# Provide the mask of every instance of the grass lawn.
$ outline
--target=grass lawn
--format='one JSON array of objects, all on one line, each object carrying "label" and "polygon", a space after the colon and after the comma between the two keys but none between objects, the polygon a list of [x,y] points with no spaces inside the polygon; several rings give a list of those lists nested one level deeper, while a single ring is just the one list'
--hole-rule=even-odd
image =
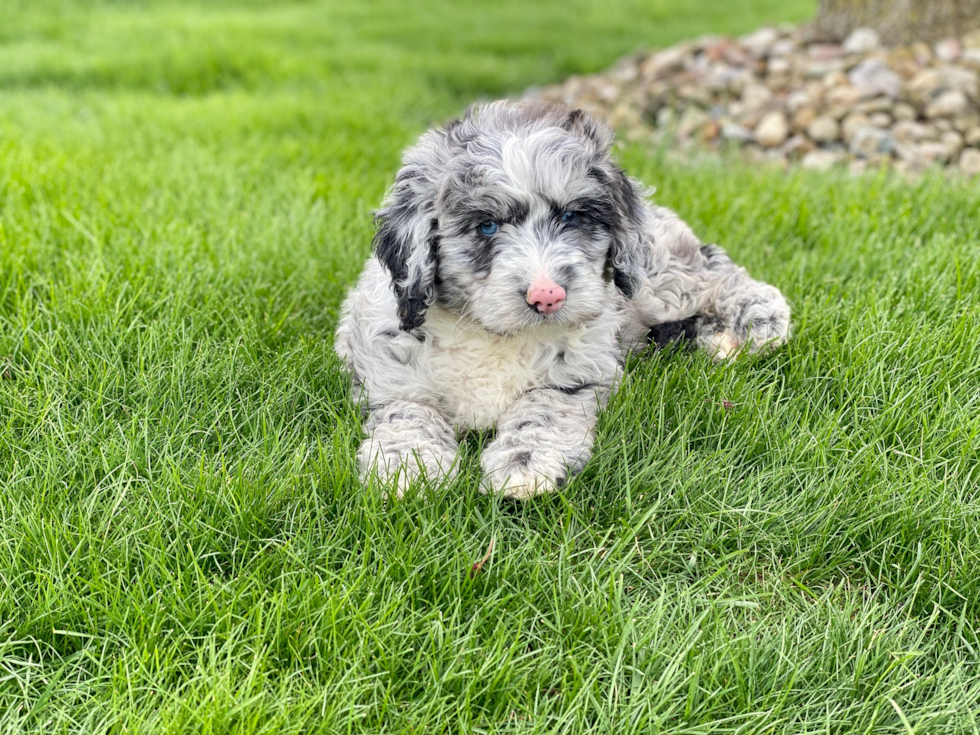
[{"label": "grass lawn", "polygon": [[[331,345],[339,304],[370,249],[371,213],[397,170],[400,151],[429,125],[456,115],[467,103],[604,67],[626,52],[708,32],[742,33],[769,21],[801,21],[814,13],[815,0],[495,0],[157,3],[1,0],[0,75],[0,731],[132,733],[465,732],[732,733],[978,733],[980,692],[980,186],[929,175],[913,185],[879,175],[785,173],[730,163],[685,166],[635,146],[620,153],[626,169],[759,277],[781,287],[795,308],[793,341],[776,355],[717,368],[697,353],[663,353],[632,361],[627,382],[601,419],[595,458],[562,492],[519,505],[478,494],[476,440],[466,444],[461,478],[433,497],[390,504],[359,486],[353,457],[361,426]],[[468,576],[493,539],[496,548],[480,575]]]}]

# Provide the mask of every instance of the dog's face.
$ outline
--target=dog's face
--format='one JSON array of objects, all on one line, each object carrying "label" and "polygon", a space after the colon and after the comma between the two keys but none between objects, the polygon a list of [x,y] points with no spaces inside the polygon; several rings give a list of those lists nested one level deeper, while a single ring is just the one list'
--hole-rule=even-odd
[{"label": "dog's face", "polygon": [[607,307],[611,284],[630,297],[642,276],[644,253],[642,244],[643,208],[637,188],[609,158],[610,132],[583,113],[555,105],[497,103],[469,110],[464,118],[440,130],[427,133],[408,153],[384,208],[378,214],[381,225],[376,238],[376,254],[392,276],[403,330],[421,326],[426,308],[436,301],[459,314],[470,316],[493,334],[510,334],[544,324],[578,325],[598,317]]}]

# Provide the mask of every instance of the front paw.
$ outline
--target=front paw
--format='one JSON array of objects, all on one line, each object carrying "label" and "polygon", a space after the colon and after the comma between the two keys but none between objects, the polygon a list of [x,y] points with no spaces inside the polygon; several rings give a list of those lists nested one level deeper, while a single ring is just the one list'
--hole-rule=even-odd
[{"label": "front paw", "polygon": [[491,494],[515,500],[526,500],[537,495],[551,492],[560,484],[560,480],[555,479],[526,470],[498,470],[487,475],[481,483],[480,491],[485,494]]},{"label": "front paw", "polygon": [[554,448],[518,449],[499,449],[489,446],[484,452],[482,462],[486,475],[481,485],[481,492],[524,501],[536,495],[550,492],[561,486],[569,475],[581,470],[588,458],[588,450],[578,448],[569,455]]},{"label": "front paw", "polygon": [[400,500],[412,487],[421,488],[423,492],[429,486],[454,478],[457,470],[452,456],[447,453],[434,453],[427,447],[417,447],[401,451],[386,451],[384,445],[369,439],[361,445],[358,454],[362,482],[366,484],[370,477],[374,477],[381,486],[386,488],[385,497],[393,496]]}]

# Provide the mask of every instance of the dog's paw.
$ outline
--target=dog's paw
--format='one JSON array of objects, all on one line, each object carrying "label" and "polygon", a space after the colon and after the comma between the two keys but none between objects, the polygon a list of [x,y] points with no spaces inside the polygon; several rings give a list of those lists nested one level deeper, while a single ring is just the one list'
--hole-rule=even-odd
[{"label": "dog's paw", "polygon": [[789,338],[790,314],[789,308],[782,296],[777,291],[773,298],[744,304],[737,312],[726,328],[719,331],[712,331],[699,336],[699,345],[717,362],[731,360],[744,353],[751,354],[771,351],[785,344]]},{"label": "dog's paw", "polygon": [[491,494],[515,500],[526,500],[540,494],[551,492],[559,486],[563,478],[557,479],[538,474],[524,469],[523,471],[507,472],[506,470],[493,472],[484,477],[479,489],[483,494]]},{"label": "dog's paw", "polygon": [[565,483],[567,477],[580,471],[588,460],[590,453],[587,446],[572,446],[562,448],[537,446],[533,448],[510,447],[506,448],[491,445],[484,450],[481,460],[485,473],[481,486],[482,492],[513,499],[522,500],[553,491]]},{"label": "dog's paw", "polygon": [[752,354],[769,352],[787,343],[787,334],[774,334],[768,329],[756,329],[752,328],[746,337],[740,340],[728,330],[710,335],[701,341],[703,347],[715,363],[733,360],[742,354]]},{"label": "dog's paw", "polygon": [[737,356],[740,352],[741,346],[732,333],[726,330],[709,335],[701,340],[701,346],[716,363],[731,359]]},{"label": "dog's paw", "polygon": [[385,491],[385,498],[401,499],[414,488],[424,495],[429,486],[455,478],[456,467],[452,460],[444,456],[438,457],[421,449],[402,454],[387,453],[366,441],[360,453],[361,479],[364,484],[372,477]]}]

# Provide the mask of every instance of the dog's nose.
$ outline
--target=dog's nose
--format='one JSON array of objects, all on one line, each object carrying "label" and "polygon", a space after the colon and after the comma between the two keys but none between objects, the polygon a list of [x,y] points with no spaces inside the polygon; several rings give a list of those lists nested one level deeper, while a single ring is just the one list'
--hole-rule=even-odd
[{"label": "dog's nose", "polygon": [[549,278],[540,278],[531,283],[526,295],[527,303],[543,314],[552,314],[561,309],[566,297],[566,293],[564,289]]}]

